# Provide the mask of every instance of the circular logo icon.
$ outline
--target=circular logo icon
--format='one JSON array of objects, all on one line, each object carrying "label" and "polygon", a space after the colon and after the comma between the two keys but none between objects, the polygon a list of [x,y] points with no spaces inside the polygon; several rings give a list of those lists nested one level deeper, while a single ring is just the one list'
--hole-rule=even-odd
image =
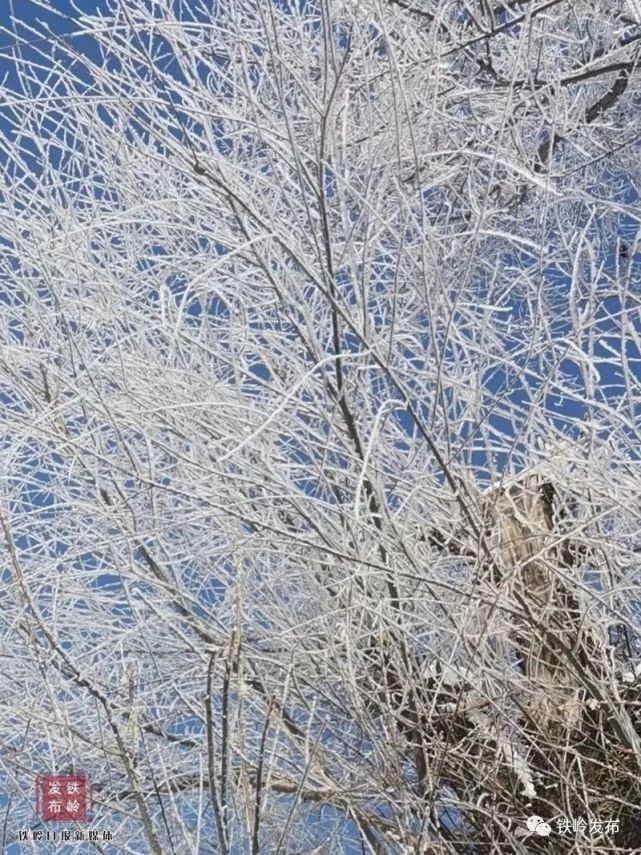
[{"label": "circular logo icon", "polygon": [[529,831],[538,835],[546,837],[550,835],[552,828],[541,816],[533,815],[527,819],[526,824]]}]

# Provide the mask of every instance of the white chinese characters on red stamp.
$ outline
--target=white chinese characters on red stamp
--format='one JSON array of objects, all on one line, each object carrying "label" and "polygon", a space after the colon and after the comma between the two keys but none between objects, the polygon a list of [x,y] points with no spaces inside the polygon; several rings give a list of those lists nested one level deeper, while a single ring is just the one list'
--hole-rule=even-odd
[{"label": "white chinese characters on red stamp", "polygon": [[47,774],[40,776],[36,779],[36,813],[43,822],[84,822],[89,820],[93,804],[92,788],[87,776],[81,772],[72,774]]}]

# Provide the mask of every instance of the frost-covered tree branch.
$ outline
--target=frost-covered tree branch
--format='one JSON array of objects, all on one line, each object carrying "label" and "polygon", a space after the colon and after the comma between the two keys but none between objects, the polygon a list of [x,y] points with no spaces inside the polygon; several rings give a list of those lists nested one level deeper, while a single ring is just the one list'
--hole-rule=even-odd
[{"label": "frost-covered tree branch", "polygon": [[4,554],[0,607],[3,647],[0,713],[5,847],[36,822],[31,794],[36,775],[63,770],[86,769],[95,785],[97,827],[110,827],[118,851],[184,853],[525,853],[548,844],[526,821],[536,815],[551,826],[557,852],[637,851],[641,824],[639,427],[641,368],[638,203],[640,21],[633,3],[505,2],[224,2],[106,0],[90,13],[79,7],[62,30],[55,3],[41,0],[37,15],[9,14],[2,36],[0,362],[3,444],[0,515]]}]

